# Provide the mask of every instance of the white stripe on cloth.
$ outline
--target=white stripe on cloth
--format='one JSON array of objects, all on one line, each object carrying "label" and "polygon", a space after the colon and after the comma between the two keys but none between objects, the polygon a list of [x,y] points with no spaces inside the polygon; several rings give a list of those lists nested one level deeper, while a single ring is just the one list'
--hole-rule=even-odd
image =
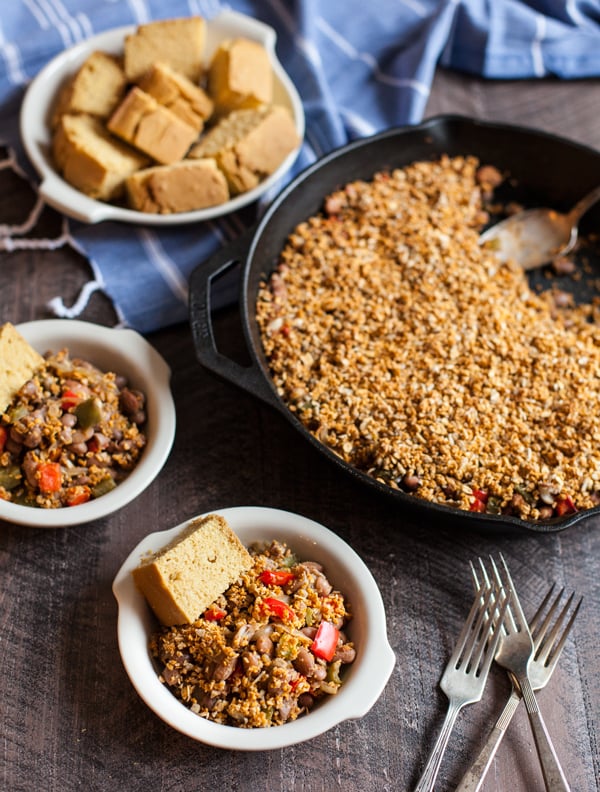
[{"label": "white stripe on cloth", "polygon": [[420,93],[425,96],[428,96],[430,91],[429,86],[414,79],[400,78],[386,74],[380,70],[377,60],[368,52],[359,52],[321,17],[317,21],[317,26],[322,33],[326,36],[343,52],[350,58],[354,60],[360,60],[365,63],[372,72],[376,81],[395,87],[408,87]]},{"label": "white stripe on cloth", "polygon": [[531,52],[533,63],[534,72],[537,77],[543,77],[546,73],[542,49],[542,43],[545,38],[547,31],[547,25],[546,18],[539,14],[535,16],[536,28],[536,33],[531,45]]},{"label": "white stripe on cloth", "polygon": [[165,252],[156,234],[146,229],[140,228],[137,233],[141,243],[151,263],[160,274],[176,298],[182,302],[187,303],[188,297],[188,285],[173,261]]},{"label": "white stripe on cloth", "polygon": [[130,6],[138,24],[144,24],[151,21],[151,15],[145,3],[141,0],[126,0]]},{"label": "white stripe on cloth", "polygon": [[72,46],[77,40],[72,36],[69,26],[62,21],[57,15],[48,0],[35,0],[40,12],[48,22],[48,27],[54,27],[60,36],[65,48]]},{"label": "white stripe on cloth", "polygon": [[579,9],[577,4],[579,0],[566,0],[566,4],[565,9],[567,16],[577,25],[585,25],[586,21],[584,17]]},{"label": "white stripe on cloth", "polygon": [[65,7],[61,0],[47,0],[49,6],[52,8],[58,19],[63,20],[71,32],[74,41],[78,42],[86,38],[88,34],[80,25],[78,17],[80,15],[71,16],[69,12]]},{"label": "white stripe on cloth", "polygon": [[18,85],[24,84],[28,79],[23,70],[19,50],[15,45],[5,40],[2,30],[0,21],[0,51],[7,65],[8,75],[11,84]]}]

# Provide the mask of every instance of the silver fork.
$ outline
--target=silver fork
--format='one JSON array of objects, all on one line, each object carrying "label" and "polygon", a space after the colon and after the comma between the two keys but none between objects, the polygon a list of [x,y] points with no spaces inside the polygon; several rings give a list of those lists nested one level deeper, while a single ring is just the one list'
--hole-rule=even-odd
[{"label": "silver fork", "polygon": [[[553,583],[529,624],[534,646],[534,655],[529,666],[529,672],[532,688],[536,690],[542,689],[550,680],[581,605],[581,597],[573,607],[575,593],[570,595],[555,620],[553,626],[549,629],[558,609],[565,589],[560,590],[546,611],[549,602],[554,593],[555,585]],[[491,732],[486,743],[469,769],[464,775],[455,792],[479,792],[482,784],[500,743],[522,698],[517,686],[513,681],[512,691],[503,710]],[[481,586],[474,567],[472,571],[476,588]],[[566,624],[564,623],[571,610],[571,613]]]},{"label": "silver fork", "polygon": [[[529,675],[530,662],[534,654],[533,641],[509,572],[504,558],[499,555],[506,580],[506,584],[496,564],[490,557],[492,572],[491,576],[499,594],[510,593],[510,604],[506,612],[502,637],[495,658],[496,662],[507,670],[515,680],[522,695],[530,721],[547,792],[571,792],[567,781],[543,719],[534,693]],[[485,566],[480,558],[480,564],[484,577],[488,577]]]},{"label": "silver fork", "polygon": [[499,592],[491,586],[487,586],[484,593],[478,592],[457,643],[439,684],[450,702],[442,728],[419,781],[414,792],[431,792],[433,788],[445,750],[457,716],[463,706],[479,701],[482,696],[491,663],[495,655],[510,595],[505,592]]}]

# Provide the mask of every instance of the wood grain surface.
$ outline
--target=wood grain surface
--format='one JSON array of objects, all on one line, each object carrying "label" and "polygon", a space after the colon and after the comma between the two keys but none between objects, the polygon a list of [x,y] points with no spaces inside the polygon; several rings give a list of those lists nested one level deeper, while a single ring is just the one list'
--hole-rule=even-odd
[{"label": "wood grain surface", "polygon": [[[304,790],[308,792],[409,790],[414,786],[443,720],[447,702],[437,685],[470,604],[469,559],[501,551],[507,559],[526,611],[531,614],[551,580],[585,595],[582,611],[551,683],[538,698],[573,791],[598,790],[600,709],[598,638],[600,631],[600,526],[595,518],[558,535],[506,537],[432,526],[401,513],[394,503],[362,488],[321,457],[278,415],[244,393],[202,371],[196,361],[189,328],[181,324],[148,337],[170,365],[179,426],[173,450],[161,475],[134,503],[109,518],[76,528],[42,531],[0,523],[0,641],[2,664],[0,679],[0,789],[11,791],[117,790],[121,792],[199,790]],[[387,611],[388,629],[397,662],[389,684],[371,712],[360,720],[347,722],[306,744],[266,753],[225,752],[192,741],[161,722],[138,698],[121,664],[116,639],[116,607],[110,583],[126,555],[145,534],[175,525],[195,514],[235,505],[263,505],[294,511],[326,524],[355,547],[378,581]],[[600,82],[486,82],[458,74],[439,72],[426,114],[454,113],[539,127],[600,149]],[[73,249],[9,251],[0,253],[0,320],[15,323],[48,316],[47,301],[60,293],[69,304],[89,275],[87,262]],[[462,710],[435,789],[454,789],[500,710],[509,689],[505,674],[494,667],[482,703]],[[544,788],[526,715],[519,709],[482,789],[486,792],[537,792]],[[35,199],[31,189],[9,171],[0,171],[0,223],[20,223]],[[216,334],[234,349],[241,348],[235,308],[215,316]],[[93,296],[83,317],[109,326],[116,320],[111,304],[99,294]],[[32,238],[61,233],[61,217],[46,209]]]}]

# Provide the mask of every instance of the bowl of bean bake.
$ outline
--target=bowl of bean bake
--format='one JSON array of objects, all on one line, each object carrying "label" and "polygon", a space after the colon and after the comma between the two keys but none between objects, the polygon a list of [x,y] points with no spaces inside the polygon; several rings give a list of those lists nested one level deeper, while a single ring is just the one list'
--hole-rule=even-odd
[{"label": "bowl of bean bake", "polygon": [[[148,535],[129,555],[114,579],[113,591],[118,603],[118,642],[124,667],[139,696],[166,724],[196,740],[222,748],[252,751],[275,749],[309,740],[346,720],[363,717],[377,702],[392,672],[396,659],[387,639],[386,620],[381,594],[370,571],[354,550],[332,531],[303,516],[275,509],[259,507],[234,507],[216,511],[252,555],[255,564],[245,573],[195,621],[172,628],[162,628],[131,575],[145,557],[165,547],[201,516],[172,529]],[[218,648],[218,653],[198,644],[218,632],[221,623],[231,646]],[[327,625],[336,634],[337,650],[327,646],[329,636],[315,626],[321,621],[321,608],[328,622],[336,621],[340,632]],[[286,618],[289,609],[302,614],[300,621]],[[235,620],[227,621],[236,601]],[[169,645],[174,633],[176,652]]]},{"label": "bowl of bean bake", "polygon": [[127,505],[151,484],[162,468],[170,452],[175,432],[175,411],[170,389],[170,369],[159,353],[141,336],[133,330],[110,328],[76,320],[50,319],[19,324],[14,328],[10,343],[27,345],[35,361],[34,369],[18,388],[0,418],[0,520],[33,527],[54,528],[86,523],[106,516]]},{"label": "bowl of bean bake", "polygon": [[[204,367],[254,395],[284,416],[319,452],[358,481],[393,499],[402,510],[432,522],[457,522],[484,530],[549,532],[560,530],[600,511],[600,403],[597,306],[600,263],[597,228],[600,211],[597,206],[585,217],[580,248],[571,259],[525,274],[512,263],[501,264],[492,251],[479,243],[479,234],[491,220],[521,206],[549,206],[565,211],[600,182],[600,152],[534,129],[444,116],[353,142],[329,154],[303,172],[277,196],[258,226],[196,268],[191,280],[190,316],[198,360]],[[251,364],[243,367],[220,352],[211,324],[211,293],[214,282],[237,263],[240,274],[239,312]]]}]

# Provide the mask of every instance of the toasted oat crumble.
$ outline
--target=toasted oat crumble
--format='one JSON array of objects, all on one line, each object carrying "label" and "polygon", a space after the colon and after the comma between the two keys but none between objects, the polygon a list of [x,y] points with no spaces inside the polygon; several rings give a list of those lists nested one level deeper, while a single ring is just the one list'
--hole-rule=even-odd
[{"label": "toasted oat crumble", "polygon": [[485,214],[488,168],[481,168],[475,157],[444,157],[434,162],[421,162],[349,184],[327,197],[322,212],[297,226],[288,239],[275,272],[258,292],[257,318],[274,382],[282,399],[312,433],[349,464],[392,487],[414,493],[417,497],[466,510],[513,514],[528,520],[546,519],[597,505],[600,487],[600,329],[592,320],[595,309],[555,299],[552,290],[538,295],[529,286],[525,275],[515,264],[501,264],[477,242]]}]

